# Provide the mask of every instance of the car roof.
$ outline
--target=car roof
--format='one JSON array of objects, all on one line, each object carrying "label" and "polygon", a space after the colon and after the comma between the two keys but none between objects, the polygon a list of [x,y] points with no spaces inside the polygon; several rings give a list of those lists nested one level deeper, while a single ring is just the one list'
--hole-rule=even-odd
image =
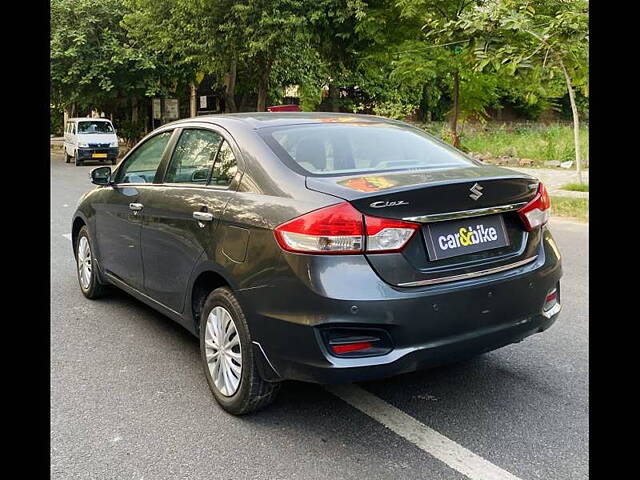
[{"label": "car roof", "polygon": [[400,125],[407,125],[402,122],[382,117],[371,115],[341,113],[319,112],[248,112],[246,113],[222,114],[211,114],[178,120],[166,125],[176,125],[196,121],[216,124],[222,126],[234,124],[241,125],[253,129],[281,126],[307,124],[338,123],[384,123]]},{"label": "car roof", "polygon": [[102,118],[82,117],[72,117],[74,118],[70,118],[66,121],[105,121],[110,122],[111,120],[107,118]]}]

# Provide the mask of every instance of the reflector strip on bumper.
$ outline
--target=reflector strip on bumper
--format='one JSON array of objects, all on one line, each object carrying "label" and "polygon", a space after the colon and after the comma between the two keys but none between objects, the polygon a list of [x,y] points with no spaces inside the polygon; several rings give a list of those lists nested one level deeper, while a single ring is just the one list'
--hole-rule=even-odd
[{"label": "reflector strip on bumper", "polygon": [[559,303],[555,303],[553,307],[546,311],[543,311],[542,314],[545,318],[550,318],[560,312],[561,308],[561,304]]}]

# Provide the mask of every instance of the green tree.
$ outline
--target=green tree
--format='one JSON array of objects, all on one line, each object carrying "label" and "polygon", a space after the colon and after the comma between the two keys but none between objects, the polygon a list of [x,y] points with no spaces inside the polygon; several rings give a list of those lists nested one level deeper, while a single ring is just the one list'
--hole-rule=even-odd
[{"label": "green tree", "polygon": [[[258,93],[257,110],[264,112],[273,70],[278,81],[286,81],[304,75],[310,60],[315,58],[310,46],[305,13],[314,4],[300,0],[203,0],[196,2],[189,0],[176,0],[172,2],[158,2],[154,0],[126,0],[132,11],[125,18],[124,24],[132,38],[147,48],[168,55],[172,63],[190,83],[193,92],[198,79],[204,74],[211,75],[225,86],[227,110],[233,111],[237,109],[234,99],[239,70],[247,76],[241,81],[246,85],[252,85]],[[300,58],[304,58],[305,62],[299,63]]]},{"label": "green tree", "polygon": [[474,52],[477,70],[493,69],[515,74],[520,70],[534,69],[552,83],[559,75],[564,81],[571,105],[574,130],[575,159],[578,182],[582,183],[579,120],[579,115],[574,89],[579,88],[584,96],[588,96],[588,2],[584,0],[488,0],[464,13],[455,26],[465,31],[474,41]]},{"label": "green tree", "polygon": [[479,0],[397,0],[397,4],[401,10],[401,18],[417,21],[421,24],[420,36],[415,44],[415,49],[427,51],[422,55],[428,55],[431,59],[437,72],[446,72],[450,79],[451,95],[453,102],[450,117],[450,127],[451,139],[454,146],[459,147],[460,143],[458,128],[458,122],[460,115],[461,72],[470,69],[472,60],[467,33],[457,22],[461,16],[477,4]]},{"label": "green tree", "polygon": [[205,73],[221,74],[220,67],[226,63],[219,48],[221,35],[216,35],[220,25],[219,20],[221,12],[219,9],[221,2],[204,0],[200,2],[177,0],[170,2],[159,2],[151,0],[124,0],[130,9],[123,19],[122,24],[132,42],[141,49],[165,56],[171,69],[165,72],[162,82],[175,88],[190,88],[190,114],[195,117],[195,90]]},{"label": "green tree", "polygon": [[51,0],[51,65],[50,69],[52,102],[75,114],[81,111],[87,113],[92,109],[112,112],[123,99],[154,94],[158,89],[158,83],[163,68],[161,59],[149,52],[131,45],[120,23],[127,10],[121,0]]}]

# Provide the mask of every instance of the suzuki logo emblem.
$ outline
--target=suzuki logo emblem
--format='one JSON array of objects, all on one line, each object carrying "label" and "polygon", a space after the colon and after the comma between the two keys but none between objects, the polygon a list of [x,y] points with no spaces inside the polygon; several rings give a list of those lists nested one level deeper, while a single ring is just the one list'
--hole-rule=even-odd
[{"label": "suzuki logo emblem", "polygon": [[470,188],[471,194],[468,196],[474,200],[474,201],[479,199],[483,194],[482,191],[483,187],[481,186],[477,183],[476,183]]}]

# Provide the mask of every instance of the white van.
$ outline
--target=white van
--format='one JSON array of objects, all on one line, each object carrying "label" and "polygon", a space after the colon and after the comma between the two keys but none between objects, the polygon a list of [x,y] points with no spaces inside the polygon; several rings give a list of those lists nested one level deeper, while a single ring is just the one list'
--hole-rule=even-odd
[{"label": "white van", "polygon": [[64,139],[64,150],[66,163],[70,162],[73,157],[76,166],[80,165],[86,160],[93,160],[110,161],[115,165],[118,154],[118,140],[115,129],[112,124],[108,119],[100,118],[72,118],[68,120],[65,126]]}]

